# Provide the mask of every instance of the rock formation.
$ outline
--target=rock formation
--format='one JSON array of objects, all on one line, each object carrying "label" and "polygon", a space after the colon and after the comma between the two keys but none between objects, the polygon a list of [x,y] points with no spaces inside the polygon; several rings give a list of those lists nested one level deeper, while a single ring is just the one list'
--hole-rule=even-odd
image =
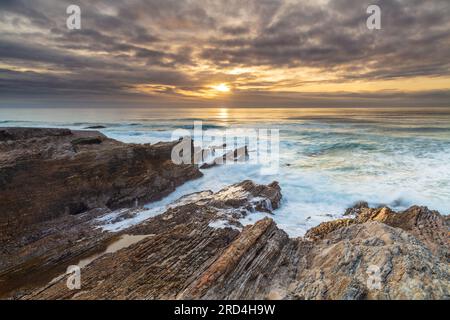
[{"label": "rock formation", "polygon": [[[140,145],[126,144],[107,138],[99,132],[91,131],[73,131],[65,129],[21,128],[0,128],[0,296],[7,294],[14,288],[31,285],[48,280],[46,275],[51,276],[53,272],[60,271],[66,261],[77,260],[77,257],[103,247],[114,235],[105,234],[91,227],[91,221],[96,217],[117,208],[138,206],[143,203],[163,197],[184,182],[201,176],[201,172],[193,165],[175,165],[170,161],[171,151],[175,143],[161,143],[153,145]],[[127,210],[133,212],[140,209]]]},{"label": "rock formation", "polygon": [[[208,163],[208,162],[203,163],[200,167],[200,169],[209,169],[218,165],[222,165],[227,163],[228,162],[242,162],[247,160],[249,155],[248,148],[247,146],[243,146],[233,150],[231,150],[225,153],[221,156],[220,157],[216,157],[213,161]],[[206,150],[202,150],[202,161],[205,157],[205,152],[207,155],[209,151],[212,151],[209,149]],[[215,152],[215,148],[213,147],[212,149],[214,153]]]},{"label": "rock formation", "polygon": [[[64,172],[71,162],[76,169],[71,173],[99,172],[108,181],[106,166],[123,190],[128,190],[126,197],[120,190],[111,197],[109,184],[100,184],[94,199],[83,203],[100,203],[99,208],[90,207],[76,215],[67,210],[47,212],[56,202],[64,209],[64,200],[80,199],[78,187],[91,188],[80,179],[73,186],[66,174],[59,176],[74,192],[45,197],[41,209],[38,202],[28,202],[39,213],[27,220],[30,224],[21,235],[3,243],[0,262],[0,296],[4,298],[27,299],[446,299],[450,298],[449,229],[448,218],[424,207],[413,207],[402,212],[395,212],[387,208],[371,209],[364,203],[349,211],[350,217],[324,223],[312,229],[304,237],[292,239],[271,220],[282,199],[280,186],[275,182],[268,185],[258,185],[250,181],[244,181],[215,193],[206,191],[190,194],[169,205],[163,213],[118,232],[101,231],[106,225],[141,214],[146,210],[140,207],[116,210],[112,203],[125,204],[124,198],[151,200],[174,188],[168,183],[159,183],[157,190],[143,186],[136,170],[148,172],[151,181],[163,180],[171,174],[176,179],[197,177],[198,173],[195,167],[166,164],[169,144],[146,146],[125,145],[106,138],[100,134],[91,132],[76,133],[68,131],[28,131],[0,130],[2,154],[2,179],[9,179],[17,191],[28,171],[47,181],[47,185],[62,187],[64,183],[58,182],[57,169]],[[72,264],[81,265],[81,290],[68,290],[65,269]],[[39,162],[47,158],[50,164],[42,164],[48,171],[40,172],[21,158]],[[10,200],[8,216],[17,210],[22,217],[24,208]],[[45,193],[30,176],[31,185],[41,196]],[[28,139],[35,139],[37,143],[27,150],[23,147]],[[257,213],[267,215],[262,219],[255,219]],[[87,173],[81,177],[92,181]],[[135,239],[123,245],[124,239]]]},{"label": "rock formation", "polygon": [[[196,193],[180,199],[165,212],[125,231],[129,234],[149,236],[139,242],[112,254],[105,254],[82,269],[83,285],[80,291],[70,291],[66,286],[66,279],[49,284],[24,295],[24,299],[307,299],[438,299],[449,298],[450,284],[448,258],[448,238],[444,237],[448,229],[440,215],[425,208],[413,207],[405,212],[395,213],[386,209],[368,209],[350,223],[335,221],[323,224],[310,231],[305,238],[291,239],[268,217],[246,226],[241,224],[240,219],[252,214],[256,210],[264,210],[270,215],[271,210],[278,207],[281,195],[277,182],[264,186],[245,181],[216,193],[208,192]],[[378,219],[381,211],[385,221],[403,221],[403,225],[392,226]]]},{"label": "rock formation", "polygon": [[93,131],[73,131],[65,129],[3,128],[0,133],[0,240],[17,233],[34,224],[69,214],[78,214],[96,208],[108,208],[112,209],[140,204],[160,198],[173,191],[175,187],[190,179],[200,177],[202,173],[193,165],[175,165],[170,161],[171,151],[175,143],[161,143],[153,145],[140,145],[126,144],[107,138],[101,133]]}]

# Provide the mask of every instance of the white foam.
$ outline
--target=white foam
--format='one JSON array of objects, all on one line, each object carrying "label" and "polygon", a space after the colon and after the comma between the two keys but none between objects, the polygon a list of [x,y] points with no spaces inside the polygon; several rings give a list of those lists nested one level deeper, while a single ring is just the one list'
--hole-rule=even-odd
[{"label": "white foam", "polygon": [[242,231],[242,228],[235,226],[231,224],[226,220],[224,220],[218,219],[220,220],[216,220],[209,223],[209,227],[211,227],[217,229],[222,229],[229,228],[234,229],[240,231]]},{"label": "white foam", "polygon": [[[298,236],[319,223],[340,217],[347,207],[360,200],[368,201],[371,206],[386,204],[397,210],[405,209],[411,205],[425,205],[444,214],[450,214],[450,132],[414,131],[414,128],[437,126],[450,129],[449,116],[405,116],[401,114],[394,117],[373,113],[352,111],[348,117],[335,122],[321,119],[302,119],[309,111],[295,111],[299,114],[295,120],[290,120],[277,110],[275,118],[251,110],[252,119],[230,117],[242,127],[280,128],[280,171],[275,175],[264,176],[260,174],[261,165],[241,163],[219,166],[205,170],[203,178],[188,182],[164,199],[146,206],[146,210],[127,220],[111,223],[119,213],[113,213],[105,220],[105,230],[116,231],[164,212],[169,204],[184,195],[203,190],[217,191],[224,187],[247,179],[266,184],[275,180],[279,181],[283,196],[281,207],[270,216],[291,236]],[[113,138],[126,142],[145,143],[171,140],[170,118],[162,121],[161,112],[153,116],[153,111],[139,111],[143,116],[123,113],[121,119],[103,119],[104,114],[98,114],[95,121],[115,121],[119,123],[139,122],[140,117],[149,117],[145,124],[136,126],[112,126],[100,131]],[[203,117],[208,111],[201,110],[192,114],[185,110],[175,116],[171,109],[169,113],[174,124],[193,125],[193,120],[182,121],[183,117]],[[61,126],[61,123],[47,123],[11,122],[3,125],[44,126]],[[244,223],[267,215],[263,213],[255,213],[248,216]],[[217,119],[208,123],[224,125],[228,124]],[[152,125],[159,126],[159,131],[153,130]],[[68,119],[64,114],[57,120]],[[26,120],[29,114],[17,120]],[[53,113],[45,113],[46,118]],[[87,118],[91,119],[91,114],[87,114]],[[239,129],[234,129],[238,135]]]}]

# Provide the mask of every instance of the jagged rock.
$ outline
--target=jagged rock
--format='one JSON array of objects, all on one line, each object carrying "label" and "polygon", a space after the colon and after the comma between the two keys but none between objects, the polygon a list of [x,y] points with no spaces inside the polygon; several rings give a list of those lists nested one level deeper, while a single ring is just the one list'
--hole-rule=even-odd
[{"label": "jagged rock", "polygon": [[[65,279],[45,286],[22,298],[79,298],[144,298],[161,298],[166,297],[175,298],[190,281],[213,261],[214,257],[227,247],[239,234],[239,229],[245,228],[239,222],[239,218],[251,213],[258,204],[274,208],[278,207],[281,198],[280,189],[276,182],[268,186],[257,185],[250,181],[245,182],[225,188],[217,193],[205,192],[184,197],[175,203],[163,214],[150,219],[141,224],[124,231],[129,234],[151,235],[138,243],[112,254],[105,255],[92,263],[82,270],[83,278],[83,292],[72,292],[65,287]],[[223,226],[214,227],[216,221],[224,221]],[[271,226],[275,226],[272,220],[268,220]],[[126,277],[128,284],[124,283]],[[100,270],[98,263],[102,265]]]},{"label": "jagged rock", "polygon": [[197,162],[197,163],[205,161],[210,157],[215,155],[218,150],[224,150],[227,146],[226,142],[225,144],[213,146],[209,146],[205,148],[199,147],[194,147],[194,158]]},{"label": "jagged rock", "polygon": [[200,167],[200,169],[208,169],[214,167],[218,165],[224,164],[227,162],[231,162],[244,161],[248,156],[248,146],[244,146],[228,152],[224,154],[220,157],[215,158],[212,162],[208,163],[203,163]]},{"label": "jagged rock", "polygon": [[296,278],[301,280],[294,283],[288,293],[292,298],[311,299],[343,299],[347,298],[380,299],[444,299],[449,297],[450,289],[449,275],[450,271],[447,261],[433,254],[431,250],[411,234],[403,230],[375,221],[370,221],[362,224],[355,224],[337,229],[326,235],[323,240],[316,242],[307,256],[308,266],[300,271]]},{"label": "jagged rock", "polygon": [[59,274],[65,272],[67,266],[78,262],[81,257],[90,255],[105,248],[108,242],[118,235],[111,233],[103,233],[92,224],[95,219],[110,211],[106,209],[95,209],[78,215],[63,215],[57,218],[34,224],[27,228],[26,232],[2,244],[0,248],[0,298],[11,297],[19,297],[22,291],[44,285]]},{"label": "jagged rock", "polygon": [[[0,129],[0,298],[29,299],[450,299],[449,236],[449,218],[423,207],[414,206],[402,212],[395,212],[388,208],[370,208],[362,202],[350,212],[354,217],[324,223],[308,231],[305,237],[292,239],[268,217],[280,206],[281,190],[277,182],[262,186],[247,180],[225,188],[218,192],[206,191],[190,194],[169,205],[163,213],[117,232],[102,231],[105,226],[133,219],[147,209],[138,206],[142,202],[159,198],[186,180],[200,176],[198,169],[191,165],[176,166],[170,161],[171,151],[178,142],[149,145],[128,145],[107,138],[99,132],[50,129]],[[82,265],[81,290],[69,290],[66,285],[65,269],[72,264]],[[248,221],[256,211],[267,213],[267,217],[250,225]],[[96,141],[96,143],[73,143],[73,141]]]},{"label": "jagged rock", "polygon": [[106,138],[103,134],[93,131],[72,131],[64,129],[13,128],[1,128],[0,136],[0,242],[5,242],[8,237],[16,237],[25,233],[27,228],[38,223],[69,214],[78,214],[96,208],[106,207],[111,209],[130,206],[158,199],[168,194],[185,181],[202,176],[197,167],[192,165],[174,165],[170,159],[172,148],[177,142],[142,145],[127,144]]},{"label": "jagged rock", "polygon": [[363,201],[358,201],[360,202],[355,203],[352,207],[348,208],[344,214],[345,215],[358,215],[361,211],[363,209],[369,208],[369,206],[367,202]]},{"label": "jagged rock", "polygon": [[450,270],[447,259],[430,245],[448,247],[448,242],[440,244],[440,237],[426,238],[431,244],[426,244],[415,235],[413,229],[394,227],[373,218],[380,217],[389,222],[389,214],[396,214],[395,220],[398,225],[410,225],[410,219],[422,220],[424,226],[441,232],[440,215],[425,208],[413,208],[403,213],[379,212],[375,209],[351,223],[336,222],[334,227],[318,228],[323,233],[313,232],[319,236],[312,240],[305,238],[290,239],[269,217],[259,221],[253,225],[243,226],[238,219],[251,213],[255,203],[270,202],[271,207],[277,207],[282,196],[277,183],[265,186],[246,181],[221,190],[217,193],[205,192],[189,195],[172,204],[166,212],[126,231],[131,234],[148,235],[145,239],[111,254],[105,254],[82,270],[82,290],[70,292],[65,285],[65,278],[23,295],[24,299],[274,299],[438,299],[449,298],[450,284]]},{"label": "jagged rock", "polygon": [[414,206],[402,212],[396,213],[387,207],[374,209],[370,208],[361,208],[359,214],[353,219],[345,219],[322,223],[318,226],[309,230],[306,236],[315,239],[322,239],[329,233],[344,226],[358,223],[359,224],[365,223],[371,221],[378,221],[393,227],[402,229],[407,231],[425,244],[433,253],[443,257],[450,257],[449,248],[450,241],[448,235],[449,226],[446,222],[447,217],[443,217],[436,211],[432,211],[425,207]]},{"label": "jagged rock", "polygon": [[355,223],[355,219],[337,219],[337,220],[325,222],[320,224],[319,226],[312,228],[308,230],[305,236],[310,239],[314,240],[318,240],[322,239],[328,234],[331,232],[341,228],[349,226]]}]

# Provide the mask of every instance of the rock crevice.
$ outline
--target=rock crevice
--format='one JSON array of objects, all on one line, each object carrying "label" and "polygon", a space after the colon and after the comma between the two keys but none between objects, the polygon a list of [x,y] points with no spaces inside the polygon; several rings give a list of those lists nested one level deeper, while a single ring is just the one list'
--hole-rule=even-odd
[{"label": "rock crevice", "polygon": [[[414,206],[402,212],[395,212],[388,208],[371,208],[363,202],[348,210],[346,218],[324,223],[308,231],[305,237],[292,239],[271,219],[280,205],[282,194],[279,184],[258,185],[251,181],[244,181],[216,192],[206,191],[190,194],[169,205],[162,213],[118,232],[101,231],[106,224],[133,218],[147,210],[139,204],[157,199],[173,191],[179,184],[202,175],[194,165],[175,165],[170,160],[171,150],[178,142],[149,145],[137,145],[120,143],[94,131],[72,131],[64,129],[6,129],[0,129],[0,298],[30,299],[450,299],[449,236],[448,218],[426,208]],[[81,290],[67,289],[65,271],[72,264],[82,264]],[[107,250],[125,239],[135,239],[133,243],[112,251]],[[249,220],[257,212],[267,216],[249,225]]]},{"label": "rock crevice", "polygon": [[14,128],[0,128],[0,240],[20,233],[30,226],[56,218],[64,214],[79,214],[95,208],[106,208],[113,209],[131,206],[158,199],[175,190],[178,185],[202,175],[198,168],[192,165],[175,165],[170,161],[171,149],[178,142],[149,145],[126,144],[107,138],[103,134],[93,131],[73,131],[64,129]]}]

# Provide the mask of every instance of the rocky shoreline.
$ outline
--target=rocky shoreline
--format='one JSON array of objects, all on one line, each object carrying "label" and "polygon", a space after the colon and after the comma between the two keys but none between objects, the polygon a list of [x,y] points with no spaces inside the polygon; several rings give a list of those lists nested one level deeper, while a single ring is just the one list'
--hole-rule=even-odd
[{"label": "rocky shoreline", "polygon": [[[15,299],[446,299],[450,298],[449,235],[449,219],[427,208],[415,206],[403,212],[395,212],[387,208],[370,208],[362,202],[348,212],[350,217],[324,223],[308,231],[305,237],[292,239],[269,218],[243,224],[243,218],[251,218],[256,211],[276,214],[283,192],[276,181],[266,186],[244,181],[215,193],[208,190],[183,197],[169,206],[165,212],[119,232],[102,231],[102,227],[112,215],[116,220],[132,218],[144,210],[142,204],[159,199],[173,191],[178,185],[202,175],[196,165],[174,165],[170,160],[171,149],[178,142],[149,145],[124,144],[108,138],[96,131],[72,131],[65,129],[0,128],[0,299]],[[68,290],[66,268],[75,264],[81,265],[82,285],[80,290]]]}]

